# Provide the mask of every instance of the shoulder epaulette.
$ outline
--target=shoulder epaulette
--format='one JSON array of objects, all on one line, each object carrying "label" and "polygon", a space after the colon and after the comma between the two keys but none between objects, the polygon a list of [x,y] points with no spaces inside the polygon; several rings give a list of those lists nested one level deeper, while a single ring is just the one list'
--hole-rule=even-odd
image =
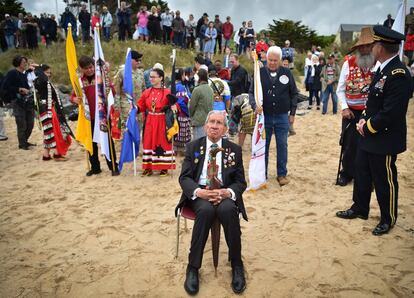
[{"label": "shoulder epaulette", "polygon": [[401,68],[397,68],[397,69],[392,70],[392,73],[390,74],[395,75],[399,73],[404,74],[407,72],[405,70]]}]

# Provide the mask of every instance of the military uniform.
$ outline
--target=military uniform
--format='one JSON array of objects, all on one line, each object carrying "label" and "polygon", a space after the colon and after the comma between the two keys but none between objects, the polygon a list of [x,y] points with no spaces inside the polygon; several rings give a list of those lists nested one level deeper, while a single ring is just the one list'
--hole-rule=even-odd
[{"label": "military uniform", "polygon": [[[360,138],[356,158],[356,172],[353,193],[353,206],[348,211],[339,211],[336,216],[349,219],[359,217],[364,219],[368,218],[370,198],[373,184],[381,212],[381,221],[373,231],[373,235],[380,235],[388,232],[396,222],[398,203],[398,192],[397,169],[395,164],[398,154],[406,150],[406,135],[407,131],[406,116],[409,98],[411,97],[413,89],[412,81],[409,73],[397,54],[381,64],[372,80],[365,111],[361,115],[366,121],[363,127],[364,136]],[[382,26],[374,26],[374,41],[397,43],[404,38],[402,34]]]},{"label": "military uniform", "polygon": [[[131,109],[131,105],[122,89],[123,88],[124,72],[124,64],[118,68],[119,69],[114,78],[114,83],[116,94],[117,94],[115,99],[114,104],[120,113],[122,124],[122,128],[124,129],[126,125],[126,121],[128,117],[130,109]],[[134,96],[134,103],[140,98],[142,93],[145,89],[145,84],[143,70],[141,69],[137,69],[132,71],[132,75]],[[142,128],[142,120],[141,116],[138,116],[138,120],[141,130]]]}]

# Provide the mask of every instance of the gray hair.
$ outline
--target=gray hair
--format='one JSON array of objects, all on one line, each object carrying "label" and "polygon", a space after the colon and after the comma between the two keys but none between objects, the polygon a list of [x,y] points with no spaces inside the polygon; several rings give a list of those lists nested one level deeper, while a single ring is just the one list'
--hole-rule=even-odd
[{"label": "gray hair", "polygon": [[207,124],[209,119],[211,115],[216,114],[220,114],[224,116],[224,124],[227,129],[228,127],[227,116],[227,112],[224,110],[213,110],[211,111],[207,114],[207,116],[205,122],[205,124]]},{"label": "gray hair", "polygon": [[280,47],[276,46],[273,46],[269,47],[269,48],[267,52],[266,57],[267,59],[270,54],[275,54],[279,56],[279,59],[283,58],[282,57],[282,51]]}]

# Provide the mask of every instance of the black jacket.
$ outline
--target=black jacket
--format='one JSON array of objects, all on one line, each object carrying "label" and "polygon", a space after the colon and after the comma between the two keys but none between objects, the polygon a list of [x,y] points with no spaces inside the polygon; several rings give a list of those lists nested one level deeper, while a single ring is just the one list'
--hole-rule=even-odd
[{"label": "black jacket", "polygon": [[323,68],[321,64],[314,66],[315,70],[315,74],[314,74],[312,86],[312,90],[321,90],[322,86],[321,79],[321,74],[322,68]]},{"label": "black jacket", "polygon": [[23,88],[30,89],[27,78],[27,74],[26,73],[22,73],[15,69],[11,69],[6,75],[3,80],[1,88],[4,92],[4,101],[5,103],[9,103],[14,100],[17,99],[17,95],[19,92],[19,88]]},{"label": "black jacket", "polygon": [[[286,113],[290,111],[290,115],[295,115],[296,112],[298,92],[294,78],[289,69],[284,67],[279,67],[274,81],[272,81],[269,71],[267,67],[262,67],[260,70],[261,82],[263,94],[263,110],[266,120],[266,116],[273,116],[271,115]],[[254,95],[254,80],[250,86],[249,95],[249,100],[250,104],[255,111],[256,108],[256,103]]]},{"label": "black jacket", "polygon": [[[222,146],[226,151],[222,153],[222,165],[221,163],[223,188],[231,188],[234,192],[236,196],[236,204],[244,219],[247,221],[247,216],[243,202],[242,195],[247,186],[246,180],[245,179],[241,147],[225,139],[222,139]],[[181,198],[175,210],[175,214],[177,215],[177,210],[183,206],[186,200],[191,200],[195,189],[199,187],[198,181],[202,172],[203,166],[205,159],[206,137],[203,137],[187,144],[185,158],[182,166],[182,170],[179,178],[179,182],[183,191]],[[230,155],[231,151],[235,153],[234,157],[235,165],[224,167],[223,162],[226,157]],[[202,146],[204,150],[201,149]]]},{"label": "black jacket", "polygon": [[238,67],[234,68],[231,69],[231,80],[227,82],[231,90],[231,95],[234,97],[247,92],[246,87],[245,87],[248,74],[246,70],[240,65]]},{"label": "black jacket", "polygon": [[84,29],[89,29],[91,25],[91,14],[89,12],[85,11],[81,11],[78,16],[78,19],[81,24],[81,27]]},{"label": "black jacket", "polygon": [[367,121],[363,128],[365,137],[360,137],[360,148],[365,151],[377,154],[388,154],[392,155],[400,153],[406,150],[406,136],[407,132],[406,117],[409,99],[413,91],[413,85],[411,77],[406,67],[403,65],[397,56],[389,62],[381,72],[376,74],[373,79],[371,84],[365,111],[362,113],[362,117]]}]

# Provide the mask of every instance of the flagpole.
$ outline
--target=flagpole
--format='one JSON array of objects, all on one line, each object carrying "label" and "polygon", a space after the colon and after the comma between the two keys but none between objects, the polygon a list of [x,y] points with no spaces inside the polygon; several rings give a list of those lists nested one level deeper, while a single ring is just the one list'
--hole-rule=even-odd
[{"label": "flagpole", "polygon": [[136,166],[136,160],[135,153],[136,151],[135,146],[135,142],[133,142],[133,149],[134,163],[134,176],[136,176],[137,169]]},{"label": "flagpole", "polygon": [[[115,172],[115,164],[113,147],[112,130],[112,128],[110,118],[110,112],[107,111],[108,115],[106,121],[107,121],[108,133],[108,139],[109,143],[111,160],[112,166],[112,172]],[[95,27],[95,29],[97,33],[96,35],[99,40],[100,32],[100,25],[98,22]],[[109,86],[108,86],[109,88],[111,87]],[[96,56],[95,58],[97,58]]]}]

